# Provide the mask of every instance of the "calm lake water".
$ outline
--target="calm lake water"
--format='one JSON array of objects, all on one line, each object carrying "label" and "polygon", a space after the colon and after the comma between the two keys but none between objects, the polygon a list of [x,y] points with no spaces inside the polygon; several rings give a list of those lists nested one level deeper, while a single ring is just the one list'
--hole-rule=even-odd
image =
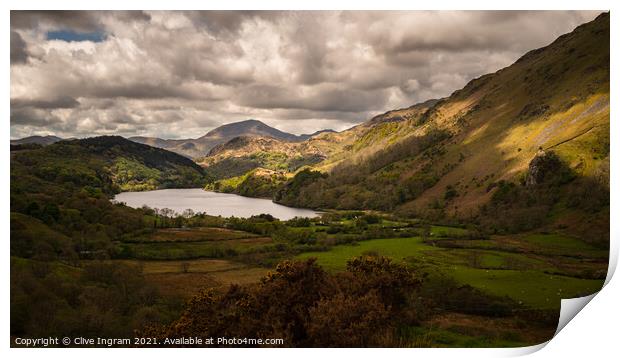
[{"label": "calm lake water", "polygon": [[273,216],[282,220],[287,220],[296,216],[303,217],[315,217],[319,214],[312,210],[288,207],[274,203],[270,200],[245,197],[233,194],[218,193],[197,189],[166,189],[160,190],[137,192],[124,192],[115,196],[114,201],[123,202],[128,206],[135,208],[139,208],[145,205],[152,208],[169,208],[180,214],[187,209],[191,209],[195,212],[205,212],[210,215],[228,217],[232,216],[241,217],[248,217],[265,213]]}]

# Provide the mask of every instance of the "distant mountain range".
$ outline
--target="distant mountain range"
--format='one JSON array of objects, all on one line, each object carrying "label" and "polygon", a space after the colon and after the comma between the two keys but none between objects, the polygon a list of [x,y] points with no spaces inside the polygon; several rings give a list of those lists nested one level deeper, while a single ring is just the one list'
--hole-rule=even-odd
[{"label": "distant mountain range", "polygon": [[56,136],[49,135],[47,136],[31,136],[19,139],[11,140],[10,143],[12,145],[37,144],[44,146],[55,143],[64,139]]},{"label": "distant mountain range", "polygon": [[191,158],[199,158],[207,155],[210,150],[216,146],[227,142],[234,138],[242,136],[257,137],[266,137],[288,142],[298,142],[306,140],[321,133],[334,131],[326,130],[320,131],[310,134],[296,135],[273,128],[258,120],[251,119],[247,120],[223,125],[212,130],[203,136],[196,139],[164,139],[152,137],[145,137],[137,136],[128,138],[136,142],[166,149]]},{"label": "distant mountain range", "polygon": [[[195,139],[164,139],[155,137],[135,136],[128,138],[131,141],[156,147],[161,148],[192,158],[200,158],[206,156],[210,150],[219,145],[224,144],[236,137],[256,137],[271,138],[286,142],[301,142],[323,133],[335,133],[335,131],[330,129],[322,130],[309,134],[305,134],[297,135],[281,131],[257,120],[250,119],[248,120],[226,124],[213,129],[203,136]],[[44,146],[66,139],[55,136],[49,135],[47,136],[31,136],[19,139],[11,140],[11,145],[36,144]]]}]

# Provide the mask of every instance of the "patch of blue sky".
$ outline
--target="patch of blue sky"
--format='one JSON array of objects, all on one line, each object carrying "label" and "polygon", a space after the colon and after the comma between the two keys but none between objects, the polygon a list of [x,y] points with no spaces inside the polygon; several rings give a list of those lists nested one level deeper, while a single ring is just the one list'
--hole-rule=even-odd
[{"label": "patch of blue sky", "polygon": [[105,40],[106,36],[105,32],[101,31],[87,32],[78,32],[70,30],[60,30],[56,31],[51,31],[47,32],[47,40],[59,40],[69,42],[89,41],[94,42],[101,42]]}]

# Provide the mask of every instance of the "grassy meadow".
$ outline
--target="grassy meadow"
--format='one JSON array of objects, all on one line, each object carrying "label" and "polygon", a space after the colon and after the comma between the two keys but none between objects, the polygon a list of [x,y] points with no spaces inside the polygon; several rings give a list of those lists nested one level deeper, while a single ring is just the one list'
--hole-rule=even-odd
[{"label": "grassy meadow", "polygon": [[[116,262],[134,267],[142,272],[146,281],[169,299],[186,300],[209,288],[224,294],[230,285],[255,285],[275,269],[275,264],[286,259],[301,261],[315,258],[318,265],[331,273],[345,272],[349,261],[357,257],[387,257],[414,270],[426,283],[420,294],[424,297],[445,284],[460,292],[455,298],[464,309],[447,308],[427,313],[418,325],[399,327],[399,345],[414,347],[461,347],[520,346],[541,342],[551,337],[555,329],[553,322],[560,306],[560,300],[590,294],[601,288],[607,269],[607,251],[561,233],[535,233],[482,237],[463,227],[423,224],[415,220],[407,220],[376,213],[330,211],[321,218],[292,220],[288,222],[276,222],[278,228],[267,234],[257,233],[265,228],[265,223],[243,228],[241,221],[231,225],[159,229],[118,243],[119,253]],[[494,314],[495,306],[508,307],[511,313]],[[545,323],[533,323],[531,318],[541,316]]]},{"label": "grassy meadow", "polygon": [[[190,296],[203,288],[223,289],[231,284],[256,283],[273,268],[274,258],[302,260],[316,258],[318,264],[330,272],[344,271],[349,260],[361,256],[384,256],[411,266],[431,275],[446,275],[462,285],[468,285],[495,296],[508,297],[524,309],[559,309],[560,299],[589,294],[601,288],[606,272],[608,252],[566,235],[534,233],[523,235],[469,238],[469,230],[459,227],[430,225],[426,234],[401,237],[408,223],[387,219],[369,225],[361,229],[356,227],[356,219],[345,218],[325,225],[314,222],[305,227],[283,225],[289,235],[300,236],[308,235],[323,236],[311,245],[286,245],[280,235],[265,236],[245,231],[219,227],[173,228],[155,230],[150,234],[137,237],[118,243],[120,262],[137,265],[147,279],[169,295]],[[368,239],[364,234],[378,229],[391,233],[395,237]],[[340,232],[333,234],[326,233],[331,226],[358,232],[353,234]]]},{"label": "grassy meadow", "polygon": [[[579,240],[561,235],[539,234],[526,235],[521,237],[500,237],[481,240],[451,238],[467,235],[467,230],[455,227],[431,226],[431,240],[414,237],[378,239],[337,246],[326,252],[305,252],[295,257],[299,259],[316,258],[318,263],[329,270],[344,270],[349,259],[362,255],[382,255],[417,266],[430,273],[448,275],[462,284],[470,285],[496,296],[506,296],[516,301],[525,308],[540,309],[559,309],[560,299],[583,296],[601,289],[606,273],[606,259],[609,251],[591,246]],[[589,259],[589,264],[583,265],[578,272],[570,269],[574,257]],[[453,245],[445,245],[448,241]]]}]

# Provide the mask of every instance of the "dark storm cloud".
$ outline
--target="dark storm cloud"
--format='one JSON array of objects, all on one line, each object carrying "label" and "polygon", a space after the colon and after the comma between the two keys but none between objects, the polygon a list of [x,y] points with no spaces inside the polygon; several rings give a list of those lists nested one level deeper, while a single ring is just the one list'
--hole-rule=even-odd
[{"label": "dark storm cloud", "polygon": [[380,91],[367,92],[354,89],[343,89],[327,88],[321,89],[314,93],[308,94],[303,94],[284,87],[262,85],[248,87],[241,92],[238,98],[239,103],[245,106],[266,109],[303,109],[315,111],[338,112],[361,112],[381,107],[387,102],[387,93]]},{"label": "dark storm cloud", "polygon": [[16,99],[12,99],[10,104],[12,108],[25,108],[29,107],[43,109],[73,108],[79,107],[80,103],[76,99],[68,96],[63,96],[48,100],[38,100]]},{"label": "dark storm cloud", "polygon": [[115,17],[120,21],[128,23],[137,22],[146,22],[150,21],[151,17],[149,14],[144,11],[134,10],[127,11],[107,11],[106,14],[111,14]]},{"label": "dark storm cloud", "polygon": [[[385,57],[388,62],[402,66],[423,65],[436,54],[442,53],[450,55],[474,51],[490,51],[499,53],[509,51],[523,52],[528,48],[545,45],[560,35],[569,31],[582,22],[591,19],[593,15],[586,17],[579,12],[535,11],[465,11],[461,12],[428,12],[413,21],[408,21],[398,14],[394,14],[395,20],[392,24],[394,31],[387,30],[388,23],[374,23],[367,32],[369,42],[377,54]],[[367,19],[372,23],[373,19]]]},{"label": "dark storm cloud", "polygon": [[301,133],[326,128],[342,129],[363,121],[380,112],[446,96],[465,85],[471,79],[509,65],[526,52],[546,45],[562,34],[595,17],[597,12],[575,11],[265,11],[11,11],[11,136],[53,133],[63,137],[116,133],[124,135],[150,135],[168,137],[198,137],[216,125],[254,117],[282,129]]},{"label": "dark storm cloud", "polygon": [[204,27],[213,33],[220,34],[224,33],[233,34],[237,33],[244,21],[257,19],[270,20],[275,20],[286,12],[280,11],[258,10],[214,10],[210,11],[187,11],[185,13],[195,26],[199,28]]},{"label": "dark storm cloud", "polygon": [[214,58],[215,56],[192,57],[191,56],[174,59],[171,63],[174,73],[181,78],[190,78],[215,84],[222,85],[230,85],[252,83],[252,68],[233,68],[223,59]]},{"label": "dark storm cloud", "polygon": [[137,99],[150,99],[173,98],[196,99],[200,99],[201,97],[199,93],[195,93],[192,91],[183,89],[175,86],[171,86],[167,84],[151,84],[134,83],[130,84],[107,84],[99,86],[94,85],[90,86],[89,93],[94,96],[100,98],[114,98],[121,97]]},{"label": "dark storm cloud", "polygon": [[11,109],[11,125],[27,125],[37,127],[42,127],[49,126],[55,124],[62,123],[61,119],[47,111],[30,107],[22,108]]},{"label": "dark storm cloud", "polygon": [[25,42],[19,34],[15,31],[11,31],[10,44],[10,60],[11,64],[16,63],[25,63],[28,59],[28,55],[27,46]]},{"label": "dark storm cloud", "polygon": [[119,20],[124,22],[143,21],[150,21],[150,16],[143,11],[87,11],[65,10],[42,11],[38,10],[32,11],[28,10],[24,11],[23,10],[17,11],[11,11],[11,29],[30,29],[40,27],[48,27],[58,29],[66,29],[84,32],[92,32],[100,30],[105,27],[101,19],[106,16],[113,16]]},{"label": "dark storm cloud", "polygon": [[80,31],[94,31],[100,29],[102,25],[97,17],[97,12],[79,11],[65,11],[61,10],[49,11],[40,11],[11,11],[11,29],[30,29],[42,26],[48,26],[58,28],[63,28],[72,29]]}]

